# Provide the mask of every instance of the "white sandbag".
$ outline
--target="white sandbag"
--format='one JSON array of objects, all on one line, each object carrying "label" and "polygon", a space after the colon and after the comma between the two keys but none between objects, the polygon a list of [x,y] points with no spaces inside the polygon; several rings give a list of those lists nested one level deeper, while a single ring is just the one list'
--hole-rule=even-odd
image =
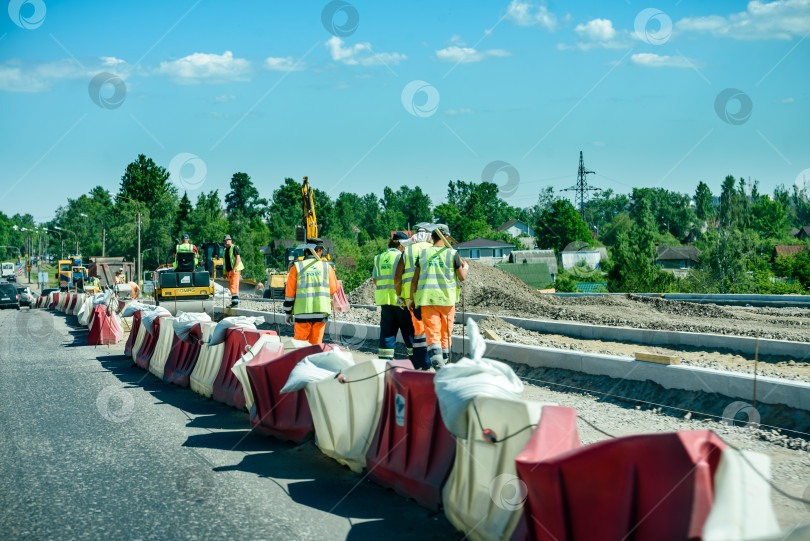
[{"label": "white sandbag", "polygon": [[133,316],[135,312],[146,309],[146,305],[136,301],[133,301],[126,305],[122,313],[122,317],[129,317]]},{"label": "white sandbag", "polygon": [[255,330],[256,326],[265,322],[264,317],[234,316],[224,318],[218,323],[213,332],[209,344],[210,347],[223,343],[225,339],[227,330],[232,327]]},{"label": "white sandbag", "polygon": [[223,287],[215,282],[214,287],[215,291],[214,296],[216,300],[231,300],[231,294],[229,289]]},{"label": "white sandbag", "polygon": [[153,324],[155,319],[162,316],[170,316],[171,314],[168,310],[162,307],[156,307],[150,310],[142,310],[141,318],[141,324],[144,325],[148,333],[151,335],[153,334]]},{"label": "white sandbag", "polygon": [[783,539],[786,533],[781,533],[775,515],[770,495],[770,487],[767,481],[771,479],[770,456],[750,451],[741,452],[728,448],[722,452],[720,461],[714,477],[714,502],[703,528],[702,537],[704,541],[739,541],[766,538]]},{"label": "white sandbag", "polygon": [[486,345],[479,332],[477,324],[470,318],[467,323],[467,334],[471,344],[471,358],[464,358],[457,363],[449,364],[437,372],[433,381],[443,421],[449,431],[459,438],[466,438],[468,422],[467,415],[467,404],[475,397],[484,396],[508,399],[519,399],[523,390],[523,383],[509,366],[501,362],[484,358]]},{"label": "white sandbag", "polygon": [[191,330],[197,323],[207,322],[211,322],[211,319],[209,315],[205,313],[188,313],[179,311],[176,318],[174,318],[173,325],[175,335],[182,341],[186,341]]},{"label": "white sandbag", "polygon": [[246,352],[231,368],[231,370],[241,384],[245,398],[246,409],[250,411],[254,402],[252,388],[246,370],[246,365],[254,359],[255,355],[264,349],[268,349],[271,353],[279,357],[284,354],[284,349],[278,336],[274,334],[262,334],[253,346],[248,346]]},{"label": "white sandbag", "polygon": [[279,393],[293,392],[303,389],[308,383],[336,377],[334,376],[341,371],[355,364],[351,352],[341,350],[339,347],[334,347],[332,350],[311,355],[298,362],[291,372],[285,385]]}]

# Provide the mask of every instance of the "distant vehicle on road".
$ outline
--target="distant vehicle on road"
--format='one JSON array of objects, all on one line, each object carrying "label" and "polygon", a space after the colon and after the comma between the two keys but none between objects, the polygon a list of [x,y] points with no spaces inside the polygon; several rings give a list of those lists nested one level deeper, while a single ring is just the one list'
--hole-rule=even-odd
[{"label": "distant vehicle on road", "polygon": [[19,302],[21,306],[26,306],[31,307],[34,297],[29,287],[25,286],[17,286],[17,290],[19,298]]},{"label": "distant vehicle on road", "polygon": [[2,267],[0,271],[0,277],[3,279],[8,279],[11,277],[15,277],[16,275],[15,267],[14,263],[10,262],[3,262]]},{"label": "distant vehicle on road", "polygon": [[51,293],[54,292],[58,292],[61,290],[58,288],[46,288],[41,291],[40,296],[47,296]]},{"label": "distant vehicle on road", "polygon": [[20,305],[19,296],[16,285],[8,282],[0,282],[0,308],[13,308],[20,309]]}]

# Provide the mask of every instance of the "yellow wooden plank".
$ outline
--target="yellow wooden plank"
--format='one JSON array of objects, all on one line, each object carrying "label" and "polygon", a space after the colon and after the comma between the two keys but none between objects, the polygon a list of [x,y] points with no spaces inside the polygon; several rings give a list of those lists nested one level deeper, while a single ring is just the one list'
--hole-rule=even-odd
[{"label": "yellow wooden plank", "polygon": [[484,337],[489,340],[502,341],[502,340],[494,331],[490,330],[484,330]]},{"label": "yellow wooden plank", "polygon": [[680,358],[676,356],[662,355],[645,352],[634,352],[635,360],[640,361],[651,362],[668,365],[679,365],[681,360]]}]

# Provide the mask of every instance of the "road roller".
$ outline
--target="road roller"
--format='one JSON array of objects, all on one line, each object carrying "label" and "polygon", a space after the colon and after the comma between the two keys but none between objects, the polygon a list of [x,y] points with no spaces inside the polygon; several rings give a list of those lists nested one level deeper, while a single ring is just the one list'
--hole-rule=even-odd
[{"label": "road roller", "polygon": [[156,305],[165,308],[175,317],[178,312],[195,313],[206,313],[213,318],[214,296],[215,288],[208,272],[194,268],[194,253],[178,253],[177,258],[177,270],[167,265],[156,269],[154,296]]}]

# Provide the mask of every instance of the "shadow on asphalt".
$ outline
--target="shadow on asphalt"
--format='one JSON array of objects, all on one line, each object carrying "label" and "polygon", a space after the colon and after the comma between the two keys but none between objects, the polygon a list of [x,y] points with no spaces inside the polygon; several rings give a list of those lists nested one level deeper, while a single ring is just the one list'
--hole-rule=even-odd
[{"label": "shadow on asphalt", "polygon": [[[124,384],[141,387],[165,404],[184,410],[189,417],[187,426],[211,430],[223,430],[188,436],[182,447],[248,452],[238,464],[214,468],[214,472],[241,471],[269,479],[299,480],[288,484],[289,497],[297,503],[341,517],[365,521],[353,525],[346,539],[355,540],[385,539],[389,541],[419,537],[423,539],[461,539],[462,535],[455,531],[441,513],[436,514],[371,482],[362,474],[355,473],[322,454],[315,446],[312,440],[299,444],[283,441],[251,430],[248,414],[208,399],[203,398],[191,391],[160,380],[136,366],[131,360],[120,354],[97,356],[98,361]],[[430,522],[429,534],[425,532],[425,520]]]}]

